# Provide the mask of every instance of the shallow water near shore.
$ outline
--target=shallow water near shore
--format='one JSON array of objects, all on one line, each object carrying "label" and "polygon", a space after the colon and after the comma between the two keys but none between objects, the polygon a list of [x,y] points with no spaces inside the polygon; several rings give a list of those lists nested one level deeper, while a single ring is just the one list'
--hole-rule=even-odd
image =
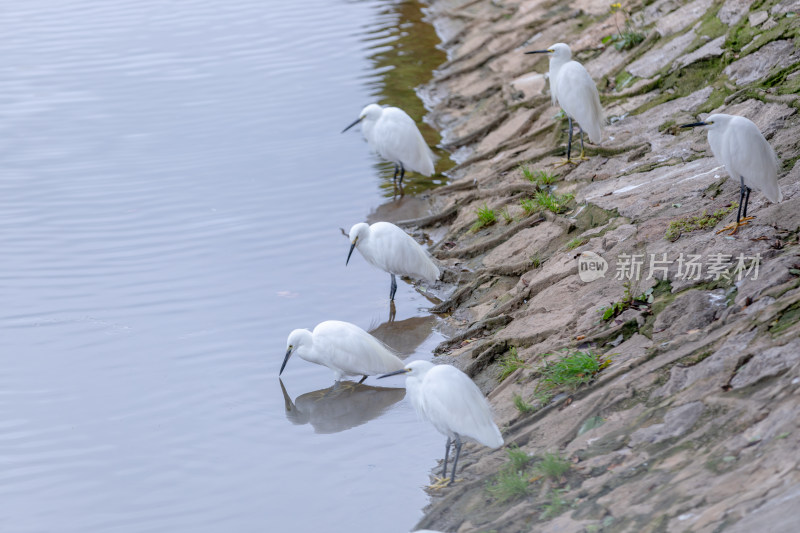
[{"label": "shallow water near shore", "polygon": [[[409,531],[428,499],[421,489],[444,444],[439,434],[418,419],[403,397],[402,380],[368,380],[362,387],[333,388],[332,372],[294,357],[278,381],[288,331],[330,319],[346,320],[370,330],[408,358],[427,358],[442,336],[424,298],[406,283],[399,283],[396,320],[389,324],[389,276],[368,266],[357,253],[345,269],[348,243],[339,230],[362,220],[392,196],[391,169],[371,155],[359,132],[338,133],[371,101],[400,105],[418,120],[425,111],[413,91],[444,58],[417,2],[281,2],[192,0],[179,3],[45,1],[9,3],[0,15],[5,30],[0,37],[0,156],[0,430],[0,530],[17,532],[162,531]],[[434,187],[440,180],[410,175],[407,193]],[[427,126],[422,129],[431,146],[439,140]]]}]

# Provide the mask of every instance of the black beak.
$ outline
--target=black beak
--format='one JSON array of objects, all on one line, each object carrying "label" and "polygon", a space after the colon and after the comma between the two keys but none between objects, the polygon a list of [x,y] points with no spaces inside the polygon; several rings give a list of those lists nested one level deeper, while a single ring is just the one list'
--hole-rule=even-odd
[{"label": "black beak", "polygon": [[542,50],[528,51],[524,53],[526,54],[535,54],[544,53],[548,53],[551,51],[544,49],[546,50]]},{"label": "black beak", "polygon": [[363,118],[364,117],[360,117],[352,123],[345,128],[341,133],[343,133],[345,132],[360,122]]},{"label": "black beak", "polygon": [[285,358],[282,364],[279,372],[279,376],[281,375],[292,353],[292,349],[287,349],[286,353]]},{"label": "black beak", "polygon": [[404,368],[400,370],[385,374],[377,377],[377,379],[380,379],[396,375],[403,374],[408,372],[408,370]]},{"label": "black beak", "polygon": [[354,243],[352,243],[348,254],[346,262],[346,266],[348,265],[349,261],[350,258],[356,245],[355,241]]},{"label": "black beak", "polygon": [[704,122],[700,121],[702,122],[698,122],[686,124],[679,126],[681,128],[689,128],[708,125],[708,123]]}]

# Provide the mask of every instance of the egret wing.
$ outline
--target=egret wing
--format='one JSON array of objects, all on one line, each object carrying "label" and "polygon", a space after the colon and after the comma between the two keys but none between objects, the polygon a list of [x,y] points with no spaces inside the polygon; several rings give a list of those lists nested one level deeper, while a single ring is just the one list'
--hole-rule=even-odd
[{"label": "egret wing", "polygon": [[439,270],[425,249],[403,230],[393,224],[384,222],[377,222],[370,227],[371,235],[369,243],[373,256],[379,267],[384,270],[398,275],[424,279],[430,282],[437,280],[440,274]]},{"label": "egret wing", "polygon": [[587,132],[591,141],[597,143],[602,139],[602,130],[605,120],[596,85],[584,67],[576,61],[570,61],[561,67],[558,74],[557,95],[559,104],[569,116],[576,120],[583,130]]},{"label": "egret wing", "polygon": [[488,402],[480,390],[466,374],[449,365],[438,365],[425,374],[421,391],[421,403],[425,415],[438,430],[445,434],[455,433],[461,436],[469,437],[487,446],[498,447],[503,444],[502,436],[492,418],[492,414]]},{"label": "egret wing", "polygon": [[393,107],[386,107],[383,111],[372,132],[372,139],[376,150],[383,158],[396,163],[402,163],[406,169],[412,170],[429,177],[434,171],[434,156],[421,134],[413,119],[401,109]]},{"label": "egret wing", "polygon": [[721,158],[732,178],[738,181],[740,176],[744,177],[745,184],[752,189],[760,190],[771,202],[781,202],[782,196],[777,181],[778,162],[776,154],[754,123],[744,117],[734,117],[722,135]]},{"label": "egret wing", "polygon": [[315,347],[324,351],[329,362],[328,366],[340,370],[347,375],[373,375],[395,371],[403,368],[403,362],[382,343],[360,328],[347,322],[337,321],[327,321],[318,325],[313,331]]}]

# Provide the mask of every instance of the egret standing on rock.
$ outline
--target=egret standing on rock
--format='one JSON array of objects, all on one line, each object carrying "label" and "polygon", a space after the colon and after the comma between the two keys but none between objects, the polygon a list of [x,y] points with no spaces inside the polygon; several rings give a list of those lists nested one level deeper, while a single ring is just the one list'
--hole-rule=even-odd
[{"label": "egret standing on rock", "polygon": [[393,180],[397,181],[398,174],[401,187],[406,167],[427,177],[434,173],[434,156],[412,118],[402,110],[396,107],[382,107],[377,104],[370,104],[363,109],[358,119],[344,129],[342,133],[362,121],[362,132],[370,147],[384,159],[394,163],[395,169]]},{"label": "egret standing on rock", "polygon": [[287,340],[287,349],[279,373],[282,373],[291,355],[295,353],[304,360],[330,368],[335,374],[335,380],[340,381],[346,376],[363,376],[361,383],[370,375],[380,374],[403,368],[403,362],[382,343],[357,326],[347,322],[331,320],[322,322],[315,327],[313,333],[306,329],[296,329],[291,332]]},{"label": "egret standing on rock", "polygon": [[[490,407],[482,392],[468,376],[451,365],[435,365],[426,361],[412,361],[402,369],[380,376],[378,380],[393,375],[403,374],[407,376],[406,383],[407,395],[418,414],[433,425],[438,431],[447,437],[446,450],[442,475],[430,488],[442,488],[446,484],[452,485],[455,480],[457,464],[462,446],[462,437],[470,438],[488,447],[497,448],[503,445],[503,438],[497,426],[493,421]],[[450,480],[447,484],[447,464],[451,443],[455,444],[455,456]]]},{"label": "egret standing on rock", "polygon": [[722,228],[717,234],[730,229],[732,236],[742,226],[747,224],[755,217],[747,217],[747,209],[750,193],[753,188],[760,190],[773,204],[782,201],[782,194],[777,180],[778,164],[777,156],[756,125],[745,117],[723,114],[712,114],[704,121],[681,125],[682,128],[705,126],[708,131],[708,142],[714,155],[725,167],[731,177],[740,181],[740,198],[736,222]]},{"label": "egret standing on rock", "polygon": [[588,133],[590,140],[595,143],[599,143],[602,138],[602,130],[605,120],[596,85],[587,71],[581,64],[571,59],[571,51],[568,45],[563,43],[557,43],[545,50],[530,51],[525,54],[549,53],[549,75],[552,103],[557,102],[567,115],[569,123],[569,136],[567,150],[567,159],[556,165],[577,164],[570,159],[572,135],[572,120],[575,119],[578,123],[581,136],[581,147],[580,160],[587,160],[584,153],[583,134],[584,130]]},{"label": "egret standing on rock", "polygon": [[372,265],[391,274],[390,300],[393,301],[397,289],[396,275],[425,280],[432,283],[438,279],[440,275],[439,270],[425,250],[410,236],[397,226],[388,222],[377,222],[371,225],[360,223],[353,225],[349,234],[351,245],[346,262],[347,266],[354,249],[357,248],[364,258]]}]

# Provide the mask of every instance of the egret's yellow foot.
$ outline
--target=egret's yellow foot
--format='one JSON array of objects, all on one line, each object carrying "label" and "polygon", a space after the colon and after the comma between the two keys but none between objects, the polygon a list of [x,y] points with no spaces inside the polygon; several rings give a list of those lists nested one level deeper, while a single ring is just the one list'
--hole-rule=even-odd
[{"label": "egret's yellow foot", "polygon": [[741,218],[739,222],[735,222],[724,227],[715,233],[719,234],[726,231],[731,230],[729,235],[733,235],[737,232],[739,227],[749,224],[749,221],[754,219],[754,217],[745,217]]},{"label": "egret's yellow foot", "polygon": [[579,164],[570,159],[564,159],[559,162],[554,164],[554,168],[558,168],[560,167],[569,164],[575,165]]},{"label": "egret's yellow foot", "polygon": [[589,159],[589,158],[585,156],[585,153],[583,149],[582,149],[579,156],[578,157],[579,160],[584,161],[588,161]]},{"label": "egret's yellow foot", "polygon": [[440,490],[448,486],[450,482],[450,478],[444,478],[436,476],[434,478],[434,482],[427,486],[428,490]]}]

